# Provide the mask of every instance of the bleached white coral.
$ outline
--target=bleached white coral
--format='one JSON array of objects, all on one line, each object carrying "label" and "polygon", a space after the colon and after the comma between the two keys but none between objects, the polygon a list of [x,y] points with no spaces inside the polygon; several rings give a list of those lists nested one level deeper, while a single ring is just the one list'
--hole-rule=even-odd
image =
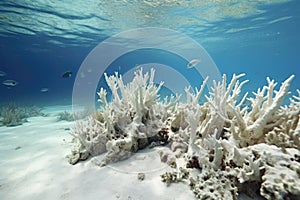
[{"label": "bleached white coral", "polygon": [[[263,91],[259,89],[253,98],[247,99],[252,103],[250,107],[245,106],[244,103],[247,97],[247,93],[238,101],[242,85],[248,81],[239,82],[237,79],[244,75],[234,76],[227,87],[226,82],[226,76],[223,76],[222,83],[214,84],[213,92],[206,96],[208,102],[203,105],[195,104],[190,99],[188,105],[185,105],[186,109],[182,109],[183,105],[179,105],[180,113],[174,120],[175,124],[186,124],[184,129],[179,128],[181,135],[175,135],[176,141],[181,141],[177,137],[181,137],[181,140],[189,144],[189,149],[188,154],[194,156],[192,162],[199,162],[198,166],[208,172],[211,176],[219,170],[222,173],[228,173],[238,182],[232,186],[238,188],[245,192],[249,186],[254,183],[260,187],[261,195],[270,199],[270,197],[278,199],[288,196],[298,195],[298,191],[290,185],[284,185],[290,189],[289,193],[284,193],[282,189],[274,190],[285,186],[278,186],[270,184],[271,180],[268,175],[275,174],[269,170],[271,164],[266,160],[278,158],[269,156],[274,152],[279,155],[278,157],[284,156],[277,152],[279,148],[263,144],[259,145],[258,143],[266,142],[269,135],[280,129],[283,135],[289,139],[280,141],[286,145],[279,144],[278,140],[273,140],[274,144],[280,147],[292,147],[297,148],[297,145],[290,145],[288,142],[292,141],[292,144],[296,144],[299,140],[291,139],[288,137],[294,137],[299,127],[299,112],[298,97],[292,98],[290,106],[286,109],[280,107],[284,98],[288,93],[289,86],[294,76],[293,75],[284,82],[278,91],[275,91],[276,83],[268,78],[268,86],[263,87]],[[204,198],[203,194],[208,194],[203,187],[197,187],[195,195],[199,199]],[[196,179],[192,179],[194,183],[204,182],[199,177]],[[296,178],[298,167],[295,171],[290,173]],[[277,166],[274,170],[280,172]],[[210,194],[211,197],[216,194]]]},{"label": "bleached white coral", "polygon": [[[241,146],[252,145],[264,141],[265,130],[269,130],[277,126],[280,115],[276,115],[276,111],[280,108],[285,96],[288,94],[290,85],[292,80],[294,77],[292,74],[287,80],[283,82],[278,92],[273,90],[277,83],[268,79],[268,86],[264,87],[261,91],[259,88],[257,93],[254,93],[256,98],[248,98],[252,103],[252,108],[249,113],[246,112],[243,116],[241,112],[233,112],[236,118],[232,120],[233,126],[231,130],[234,130],[234,135],[235,139],[239,141]],[[273,98],[273,93],[276,95]]]},{"label": "bleached white coral", "polygon": [[260,194],[267,199],[283,199],[289,196],[300,197],[300,187],[299,183],[300,171],[300,163],[298,157],[300,151],[293,148],[280,148],[274,145],[270,145],[262,143],[243,148],[239,148],[229,145],[228,142],[223,140],[222,143],[228,153],[224,161],[229,164],[226,168],[226,171],[231,171],[240,183],[241,183],[239,187],[244,191],[251,189],[247,186],[252,182],[256,182],[260,184]]},{"label": "bleached white coral", "polygon": [[[282,157],[274,163],[270,164],[266,167],[264,175],[262,177],[262,184],[260,190],[261,195],[268,199],[293,199],[300,199],[300,183],[299,179],[300,173],[300,166],[299,162],[294,162],[296,161],[291,162],[291,161],[284,158],[286,157]],[[292,156],[288,156],[291,160]]]},{"label": "bleached white coral", "polygon": [[74,137],[79,139],[81,146],[87,150],[91,155],[96,156],[105,152],[104,158],[97,163],[102,167],[110,162],[114,162],[128,158],[131,154],[139,149],[144,148],[154,141],[163,142],[167,142],[167,135],[160,135],[160,130],[165,128],[164,123],[168,119],[170,112],[175,110],[179,100],[179,96],[172,96],[163,102],[159,102],[159,90],[163,84],[162,82],[157,87],[153,81],[154,77],[154,69],[151,69],[150,74],[144,73],[142,69],[135,72],[134,80],[126,85],[123,83],[122,76],[117,73],[111,76],[105,75],[106,82],[112,92],[113,98],[112,102],[107,102],[106,96],[107,92],[102,87],[98,93],[100,101],[103,105],[102,110],[95,114],[86,121],[78,122],[75,128],[71,133]]},{"label": "bleached white coral", "polygon": [[283,106],[278,110],[277,115],[281,116],[279,120],[278,121],[280,122],[274,129],[270,131],[266,134],[265,141],[269,144],[277,144],[275,145],[287,148],[285,147],[292,147],[296,148],[300,150],[300,91],[298,90],[297,89],[298,95],[299,96],[294,96],[290,99],[290,103],[291,102],[289,106]]},{"label": "bleached white coral", "polygon": [[113,103],[115,107],[126,106],[125,108],[135,113],[134,121],[138,123],[142,122],[142,118],[145,114],[150,106],[154,105],[159,97],[158,92],[163,84],[162,81],[158,87],[153,81],[155,70],[151,68],[150,75],[147,73],[143,74],[142,69],[136,71],[133,80],[126,87],[122,80],[122,76],[117,73],[113,76],[108,76],[105,74],[106,81],[112,92],[113,96]]},{"label": "bleached white coral", "polygon": [[299,155],[300,151],[295,149],[291,148],[282,149],[275,146],[271,146],[262,143],[262,144],[255,145],[248,148],[256,153],[257,157],[260,157],[264,169],[261,177],[262,181],[260,190],[260,194],[267,199],[283,199],[292,197],[296,199],[300,197],[300,163],[297,159]]},{"label": "bleached white coral", "polygon": [[[163,83],[157,86],[153,82],[155,70],[151,70],[150,75],[139,70],[135,72],[135,76],[131,83],[124,85],[121,75],[105,76],[107,83],[113,94],[113,102],[106,102],[106,92],[103,88],[98,93],[100,101],[104,107],[85,122],[79,122],[72,133],[74,137],[75,147],[72,152],[71,162],[76,162],[81,159],[85,159],[89,154],[96,155],[106,153],[97,164],[101,166],[127,158],[134,152],[146,147],[150,144],[168,144],[171,149],[167,154],[161,153],[161,159],[176,169],[161,176],[167,184],[174,182],[189,182],[197,199],[236,199],[238,190],[246,192],[253,183],[262,196],[269,199],[300,198],[299,184],[300,166],[300,92],[290,100],[290,104],[286,106],[281,105],[289,89],[293,75],[283,82],[278,91],[275,90],[277,83],[267,77],[267,86],[257,90],[253,97],[247,98],[248,93],[241,97],[242,87],[247,81],[239,81],[245,74],[234,75],[227,85],[226,75],[220,83],[215,82],[211,93],[205,96],[208,102],[200,105],[199,100],[207,79],[206,78],[200,89],[196,89],[196,94],[192,94],[188,87],[186,90],[187,102],[183,103],[179,102],[180,95],[166,97],[164,101],[160,101],[158,92]],[[244,105],[247,99],[250,105]]]},{"label": "bleached white coral", "polygon": [[103,126],[101,126],[99,122],[92,118],[89,118],[85,121],[80,121],[76,123],[76,127],[70,134],[79,139],[79,140],[85,148],[91,155],[95,156],[104,153],[106,150],[106,146],[105,148],[106,143],[108,140],[108,135],[105,130]]},{"label": "bleached white coral", "polygon": [[115,162],[126,159],[132,155],[132,153],[137,151],[138,149],[138,144],[137,139],[136,139],[131,136],[129,137],[127,137],[114,140],[109,140],[106,144],[107,153],[106,154],[104,159],[99,163],[97,164],[100,166],[104,166],[109,163],[114,162]]},{"label": "bleached white coral", "polygon": [[211,169],[212,168],[203,168],[201,172],[198,174],[196,178],[190,177],[190,185],[194,193],[196,198],[200,200],[213,200],[220,199],[233,200],[237,200],[238,198],[238,189],[235,182],[236,182],[235,178],[225,171],[219,171],[221,170],[216,171]]},{"label": "bleached white coral", "polygon": [[247,95],[247,92],[244,97],[238,105],[237,100],[241,91],[243,85],[249,81],[247,80],[240,83],[238,79],[246,75],[244,74],[236,75],[234,74],[228,86],[226,82],[227,80],[226,75],[223,75],[222,82],[216,83],[214,80],[214,87],[213,87],[209,97],[205,96],[208,102],[211,107],[210,112],[210,120],[207,124],[207,128],[203,131],[207,134],[208,133],[213,134],[216,128],[218,130],[216,137],[219,138],[222,136],[223,127],[225,122],[228,122],[228,108],[237,107],[235,108],[240,109],[240,108]]}]

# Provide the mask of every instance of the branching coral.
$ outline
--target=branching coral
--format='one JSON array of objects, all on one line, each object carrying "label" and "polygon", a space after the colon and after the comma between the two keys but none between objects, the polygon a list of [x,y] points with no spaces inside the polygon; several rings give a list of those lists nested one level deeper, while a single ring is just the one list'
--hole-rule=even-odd
[{"label": "branching coral", "polygon": [[298,95],[299,96],[294,96],[290,99],[290,103],[291,102],[289,106],[283,106],[278,110],[277,114],[282,116],[281,117],[278,121],[281,122],[272,130],[267,133],[265,139],[268,144],[274,144],[278,146],[286,148],[287,147],[292,147],[296,148],[300,150],[300,91],[298,90],[297,89]]},{"label": "branching coral", "polygon": [[[122,80],[122,76],[117,73],[112,76],[104,75],[113,96],[112,102],[106,101],[106,90],[100,89],[99,94],[99,100],[103,105],[102,110],[96,113],[84,121],[77,123],[75,130],[71,133],[74,137],[75,147],[70,158],[71,163],[86,159],[89,154],[94,156],[105,153],[104,158],[95,163],[101,166],[127,158],[133,153],[148,146],[165,145],[171,149],[168,153],[160,151],[161,161],[166,163],[173,168],[173,172],[167,172],[160,177],[168,185],[173,182],[182,182],[189,183],[197,199],[237,199],[239,191],[260,195],[268,199],[300,198],[299,184],[300,174],[299,158],[300,154],[300,90],[297,95],[290,99],[290,104],[286,106],[280,106],[288,92],[293,75],[283,82],[278,91],[275,90],[277,83],[267,77],[267,85],[253,93],[253,97],[247,98],[248,92],[242,95],[242,87],[248,80],[240,81],[244,74],[234,75],[227,85],[226,75],[220,83],[215,82],[211,93],[205,96],[207,102],[200,106],[199,101],[207,80],[205,79],[200,89],[196,89],[196,94],[190,93],[190,88],[186,88],[187,102],[183,103],[179,102],[180,95],[167,97],[161,102],[158,93],[162,83],[156,86],[154,82],[154,70],[151,70],[150,75],[139,70],[135,74],[134,79],[129,84],[125,85]],[[256,185],[254,191],[249,191],[250,186]],[[250,102],[249,106],[244,105],[246,101]]]},{"label": "branching coral", "polygon": [[[230,130],[234,130],[234,135],[235,139],[239,141],[240,146],[246,146],[255,144],[260,142],[264,142],[264,138],[265,134],[271,130],[279,124],[281,115],[276,113],[280,107],[285,97],[288,93],[291,82],[294,77],[292,74],[287,80],[283,82],[278,92],[273,90],[276,84],[268,78],[268,86],[264,87],[261,91],[259,88],[256,94],[254,92],[255,98],[249,98],[252,104],[252,108],[248,114],[246,111],[244,115],[242,112],[236,111],[232,113],[236,116],[232,121],[232,126],[236,127]],[[273,93],[276,95],[273,98]],[[234,110],[234,108],[231,109]]]},{"label": "branching coral", "polygon": [[[109,76],[105,73],[105,78],[107,83],[109,87],[112,92],[113,97],[113,101],[112,103],[115,108],[121,110],[121,106],[125,110],[135,113],[134,120],[137,124],[142,122],[142,118],[146,113],[150,107],[154,105],[159,97],[158,93],[163,83],[162,81],[158,87],[153,81],[155,71],[151,68],[150,77],[148,73],[143,74],[142,69],[135,72],[134,79],[126,87],[122,80],[122,76],[117,73],[113,76]],[[102,88],[99,93],[98,93],[100,97],[100,101],[107,105],[107,101],[105,97],[106,93]]]},{"label": "branching coral", "polygon": [[[209,97],[205,96],[208,102],[203,105],[195,104],[189,101],[188,105],[179,105],[179,109],[186,106],[185,112],[180,111],[178,117],[173,120],[186,123],[184,127],[178,126],[184,130],[172,136],[173,140],[185,142],[189,144],[189,150],[186,158],[187,166],[191,166],[191,159],[194,166],[199,166],[203,173],[208,173],[210,177],[214,177],[213,174],[223,174],[226,180],[230,177],[236,181],[231,189],[227,188],[226,191],[236,191],[229,194],[228,199],[237,199],[237,189],[247,193],[252,193],[247,189],[249,185],[257,185],[261,195],[268,199],[279,199],[293,197],[299,197],[298,191],[286,180],[279,182],[273,183],[271,176],[280,171],[280,167],[274,163],[280,162],[280,157],[291,157],[288,159],[293,159],[291,155],[287,156],[279,150],[289,147],[296,148],[294,153],[299,154],[299,134],[299,101],[299,97],[293,96],[290,106],[280,107],[284,98],[288,93],[289,87],[294,76],[289,77],[282,85],[278,91],[275,91],[276,83],[268,78],[268,85],[254,94],[254,97],[248,99],[251,103],[250,107],[243,105],[247,98],[247,92],[238,102],[242,87],[247,81],[240,82],[237,80],[244,74],[236,76],[235,74],[227,87],[225,75],[221,83],[215,83],[213,90]],[[211,193],[205,192],[207,188],[201,186],[201,182],[205,183],[205,177],[198,176],[197,178],[191,178],[194,192],[198,199],[206,198],[221,198],[220,194],[216,192]],[[285,170],[295,179],[299,179],[298,169],[297,167],[291,171]],[[211,184],[220,184],[221,177],[213,179]],[[275,147],[263,143],[265,142],[279,146]],[[286,159],[286,162],[290,163],[294,161]],[[267,160],[273,159],[271,163]],[[273,154],[278,155],[274,157]]]},{"label": "branching coral", "polygon": [[76,123],[76,127],[71,133],[74,137],[79,139],[79,140],[85,148],[91,155],[95,156],[104,153],[106,150],[106,144],[109,138],[109,134],[106,131],[103,125],[98,121],[92,118],[87,119],[89,120],[84,121],[80,121]]},{"label": "branching coral", "polygon": [[235,75],[234,74],[228,86],[226,86],[226,79],[227,81],[226,75],[223,75],[222,83],[216,83],[214,80],[214,86],[212,89],[213,92],[210,93],[210,97],[206,96],[206,98],[211,108],[210,111],[210,120],[207,124],[207,126],[204,132],[212,134],[217,128],[217,133],[216,137],[219,138],[222,136],[223,127],[225,122],[228,122],[228,108],[240,109],[247,95],[247,92],[244,97],[241,101],[237,106],[237,100],[241,92],[241,88],[244,84],[248,82],[248,80],[242,81],[244,82],[239,83],[238,79],[246,74]]},{"label": "branching coral", "polygon": [[125,85],[122,80],[122,76],[120,76],[116,72],[112,77],[105,74],[105,78],[113,96],[113,101],[108,103],[106,96],[107,92],[102,87],[99,92],[99,102],[103,103],[103,109],[97,114],[95,114],[85,122],[79,122],[74,130],[71,134],[80,141],[82,145],[91,155],[95,156],[106,152],[104,159],[97,163],[102,167],[110,162],[114,162],[128,158],[134,152],[146,147],[152,142],[161,142],[163,137],[168,137],[166,132],[162,137],[161,132],[164,123],[167,119],[170,112],[176,108],[179,98],[174,96],[169,99],[165,99],[163,103],[159,102],[159,90],[163,83],[157,86],[153,83],[154,75],[154,70],[150,70],[150,75],[147,73],[143,74],[142,69],[135,72],[135,76],[131,83]]}]

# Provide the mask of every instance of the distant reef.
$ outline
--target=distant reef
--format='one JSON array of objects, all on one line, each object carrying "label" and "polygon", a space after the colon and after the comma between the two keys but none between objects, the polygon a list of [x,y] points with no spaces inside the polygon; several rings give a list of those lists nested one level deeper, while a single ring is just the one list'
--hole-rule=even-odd
[{"label": "distant reef", "polygon": [[41,110],[43,109],[36,106],[20,106],[13,102],[10,102],[5,105],[3,105],[0,109],[0,126],[5,126],[9,127],[13,126],[17,126],[21,125],[25,122],[27,122],[27,118],[31,117],[40,116],[45,116],[45,115]]}]

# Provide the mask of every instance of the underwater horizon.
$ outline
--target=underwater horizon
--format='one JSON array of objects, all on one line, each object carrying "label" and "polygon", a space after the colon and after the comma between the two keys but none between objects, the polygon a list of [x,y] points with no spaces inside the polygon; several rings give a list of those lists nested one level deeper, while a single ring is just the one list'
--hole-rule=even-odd
[{"label": "underwater horizon", "polygon": [[[89,5],[80,0],[75,3],[68,1],[59,2],[39,1],[40,3],[4,0],[0,3],[1,15],[0,37],[1,45],[0,51],[1,55],[0,68],[6,75],[0,77],[1,84],[6,80],[14,80],[19,83],[15,86],[0,85],[0,105],[15,101],[19,104],[40,105],[44,106],[61,104],[65,105],[72,104],[72,93],[77,73],[84,60],[97,45],[112,36],[131,29],[152,27],[170,29],[193,39],[204,48],[216,65],[221,74],[225,74],[230,78],[233,73],[237,74],[244,73],[249,81],[243,88],[243,92],[256,92],[258,88],[266,84],[266,77],[270,77],[280,84],[292,74],[296,74],[290,89],[293,94],[299,88],[300,82],[299,54],[300,50],[300,24],[299,1],[280,0],[276,1],[200,1],[169,1],[165,3],[158,1],[112,1],[102,2],[92,1]],[[105,71],[111,75],[115,70],[122,74],[137,66],[148,63],[159,63],[178,70],[190,83],[193,88],[198,87],[202,84],[203,78],[194,75],[193,69],[187,69],[186,65],[189,61],[181,59],[166,50],[146,49],[141,48],[121,56],[108,66]],[[62,78],[62,74],[67,71],[71,71],[73,75],[69,78]],[[96,91],[105,86],[103,76]],[[99,68],[103,67],[99,59]],[[184,48],[178,45],[178,49]]]}]

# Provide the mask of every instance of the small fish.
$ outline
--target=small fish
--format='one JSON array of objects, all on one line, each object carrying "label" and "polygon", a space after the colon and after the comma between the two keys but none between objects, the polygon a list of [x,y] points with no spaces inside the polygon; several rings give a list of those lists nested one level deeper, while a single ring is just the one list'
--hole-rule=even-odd
[{"label": "small fish", "polygon": [[197,64],[201,62],[199,59],[195,59],[191,60],[187,65],[187,68],[192,68],[196,66]]},{"label": "small fish", "polygon": [[63,73],[62,76],[64,78],[70,78],[72,74],[72,72],[71,71],[67,71]]},{"label": "small fish", "polygon": [[3,77],[7,75],[7,73],[3,71],[0,71],[0,77]]},{"label": "small fish", "polygon": [[18,82],[14,80],[6,80],[1,83],[3,84],[10,87],[15,86],[19,83]]},{"label": "small fish", "polygon": [[47,88],[41,88],[40,92],[48,92],[50,90]]},{"label": "small fish", "polygon": [[13,150],[17,150],[22,149],[20,148],[22,147],[18,146]]}]

